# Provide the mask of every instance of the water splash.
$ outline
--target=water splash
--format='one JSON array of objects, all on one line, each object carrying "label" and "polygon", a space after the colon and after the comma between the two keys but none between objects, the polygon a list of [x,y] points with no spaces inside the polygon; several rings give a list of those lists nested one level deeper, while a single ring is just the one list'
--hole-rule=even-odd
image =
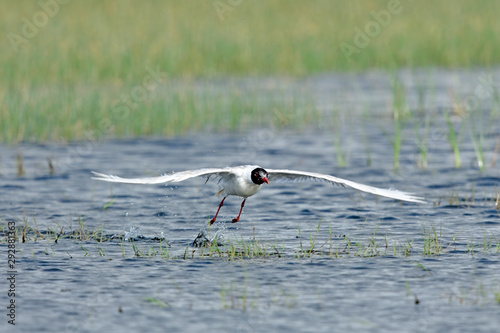
[{"label": "water splash", "polygon": [[138,227],[132,226],[128,232],[126,231],[124,235],[124,240],[127,241],[131,241],[144,238],[144,236],[143,235],[139,233],[140,228]]},{"label": "water splash", "polygon": [[[211,227],[204,223],[204,226],[200,230],[197,236],[191,245],[194,247],[207,247],[212,245],[215,243],[220,246],[224,245],[226,243],[225,234],[226,227],[224,223],[218,223]],[[215,226],[215,232],[212,232]]]}]

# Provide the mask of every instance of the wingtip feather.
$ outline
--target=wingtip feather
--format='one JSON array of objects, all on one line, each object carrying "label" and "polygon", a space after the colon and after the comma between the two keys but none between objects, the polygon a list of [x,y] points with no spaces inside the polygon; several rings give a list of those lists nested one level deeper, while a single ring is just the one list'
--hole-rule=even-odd
[{"label": "wingtip feather", "polygon": [[117,177],[116,176],[110,175],[105,174],[96,172],[95,171],[91,171],[92,174],[96,176],[90,178],[94,180],[109,181],[113,179]]}]

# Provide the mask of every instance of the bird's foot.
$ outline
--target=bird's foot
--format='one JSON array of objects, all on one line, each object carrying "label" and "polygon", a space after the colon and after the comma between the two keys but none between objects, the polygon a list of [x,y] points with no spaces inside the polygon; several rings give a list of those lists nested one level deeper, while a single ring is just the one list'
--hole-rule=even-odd
[{"label": "bird's foot", "polygon": [[214,225],[213,224],[215,221],[215,219],[211,219],[209,223],[210,225]]},{"label": "bird's foot", "polygon": [[232,223],[235,223],[239,221],[239,219],[238,218],[234,218],[232,221]]}]

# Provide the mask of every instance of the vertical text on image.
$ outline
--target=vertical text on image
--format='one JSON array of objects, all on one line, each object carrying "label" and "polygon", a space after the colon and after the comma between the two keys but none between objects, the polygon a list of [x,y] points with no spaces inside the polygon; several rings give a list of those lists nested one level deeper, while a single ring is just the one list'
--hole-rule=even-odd
[{"label": "vertical text on image", "polygon": [[15,326],[16,314],[15,294],[16,288],[16,278],[17,274],[15,257],[16,253],[16,247],[15,243],[16,239],[16,226],[14,221],[8,221],[8,229],[7,236],[8,240],[7,263],[8,267],[7,272],[7,279],[9,287],[8,290],[7,295],[9,299],[7,307],[7,311],[8,323]]}]

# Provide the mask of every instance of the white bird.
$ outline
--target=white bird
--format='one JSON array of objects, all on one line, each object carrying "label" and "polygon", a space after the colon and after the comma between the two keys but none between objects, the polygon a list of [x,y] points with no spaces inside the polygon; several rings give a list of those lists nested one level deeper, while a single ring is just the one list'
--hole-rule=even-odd
[{"label": "white bird", "polygon": [[265,169],[256,165],[245,165],[241,166],[220,168],[207,168],[177,172],[171,173],[156,177],[134,178],[123,178],[116,176],[99,173],[92,171],[95,176],[92,179],[111,182],[134,184],[154,184],[184,181],[191,178],[201,176],[206,177],[206,181],[212,178],[217,179],[224,186],[220,193],[225,192],[225,196],[220,203],[217,211],[210,224],[214,223],[223,204],[225,199],[230,195],[242,197],[243,199],[238,217],[232,220],[233,223],[238,222],[240,218],[246,199],[258,192],[263,184],[272,181],[300,181],[307,180],[322,181],[343,186],[348,186],[358,190],[386,197],[410,202],[425,203],[423,199],[412,194],[390,189],[382,189],[362,184],[328,175],[317,173],[300,171],[281,169]]}]

